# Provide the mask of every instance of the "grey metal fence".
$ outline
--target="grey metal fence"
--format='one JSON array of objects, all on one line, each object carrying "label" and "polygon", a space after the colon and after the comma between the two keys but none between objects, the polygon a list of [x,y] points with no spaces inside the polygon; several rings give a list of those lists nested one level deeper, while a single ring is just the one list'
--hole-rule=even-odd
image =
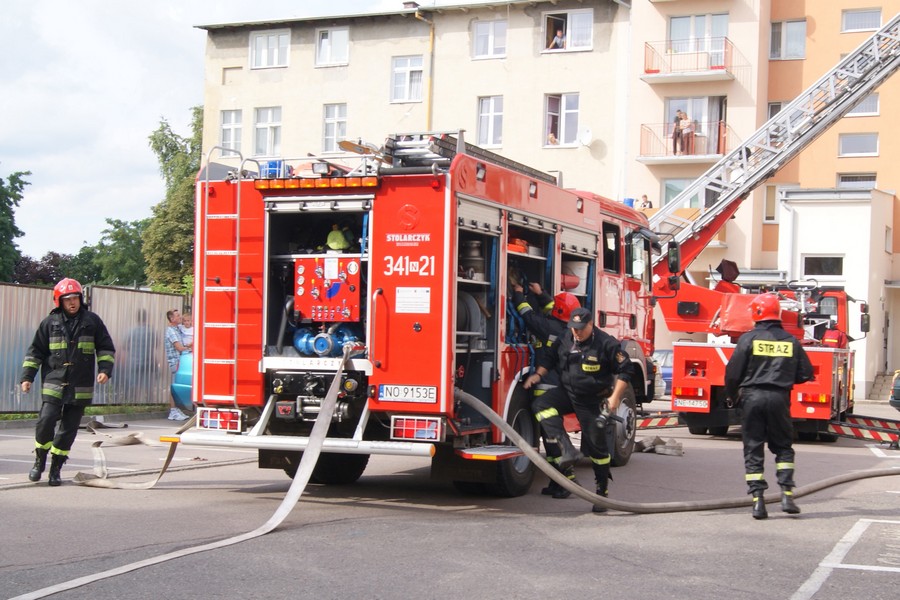
[{"label": "grey metal fence", "polygon": [[[85,290],[90,309],[103,319],[116,345],[116,364],[111,381],[107,385],[97,385],[94,404],[168,404],[170,395],[169,388],[172,377],[165,360],[164,343],[167,311],[171,309],[187,310],[184,296],[102,286],[92,286]],[[37,326],[53,307],[51,290],[43,287],[0,284],[0,412],[36,412],[41,405],[40,387],[36,385],[29,394],[20,391],[19,379],[22,362]]]}]

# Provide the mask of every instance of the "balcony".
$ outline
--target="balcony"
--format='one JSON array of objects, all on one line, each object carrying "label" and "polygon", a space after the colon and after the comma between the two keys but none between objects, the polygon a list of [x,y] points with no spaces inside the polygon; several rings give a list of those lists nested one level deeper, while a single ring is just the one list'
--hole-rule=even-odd
[{"label": "balcony", "polygon": [[728,124],[724,121],[700,122],[694,121],[694,132],[684,134],[677,154],[674,147],[673,138],[674,123],[642,124],[641,131],[640,152],[637,160],[643,164],[652,165],[675,164],[713,164],[736,147],[739,140]]},{"label": "balcony", "polygon": [[712,38],[672,40],[645,43],[644,71],[640,78],[649,84],[694,82],[725,81],[734,79],[734,64],[735,50],[731,41],[725,37]]}]

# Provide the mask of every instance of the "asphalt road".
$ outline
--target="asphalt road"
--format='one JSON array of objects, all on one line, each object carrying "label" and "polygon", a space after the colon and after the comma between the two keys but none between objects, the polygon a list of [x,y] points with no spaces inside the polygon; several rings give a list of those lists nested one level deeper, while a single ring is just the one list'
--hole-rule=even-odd
[{"label": "asphalt road", "polygon": [[[803,514],[789,517],[772,504],[768,521],[753,521],[748,508],[686,513],[639,515],[617,512],[595,516],[581,499],[554,500],[539,493],[546,480],[540,475],[529,495],[512,499],[460,495],[448,484],[431,481],[426,460],[373,456],[364,477],[354,486],[311,486],[276,531],[248,541],[150,566],[51,596],[64,599],[217,598],[586,598],[789,598],[894,600],[900,581],[900,477],[868,479],[828,489],[798,500]],[[249,532],[266,522],[278,507],[291,483],[281,472],[257,469],[252,452],[179,447],[173,469],[151,490],[108,490],[77,486],[69,481],[76,471],[91,471],[91,434],[82,431],[63,474],[65,484],[58,488],[27,482],[32,437],[29,429],[0,430],[0,493],[4,533],[0,556],[0,597],[8,598],[157,556]],[[728,437],[692,436],[682,428],[639,433],[639,440],[656,435],[682,443],[684,456],[637,453],[626,467],[613,469],[612,497],[637,503],[744,497],[739,431],[733,428]],[[835,443],[797,443],[798,482],[801,486],[847,471],[900,467],[900,450],[843,438]],[[110,447],[106,452],[110,471],[126,481],[148,481],[163,462],[165,445]],[[171,421],[132,421],[126,430],[102,430],[113,436],[140,430],[150,441],[177,428]],[[885,406],[859,406],[858,413],[895,419],[900,414]],[[588,488],[592,481],[588,462],[578,466],[578,480]],[[774,466],[769,456],[766,472],[773,481]]]}]

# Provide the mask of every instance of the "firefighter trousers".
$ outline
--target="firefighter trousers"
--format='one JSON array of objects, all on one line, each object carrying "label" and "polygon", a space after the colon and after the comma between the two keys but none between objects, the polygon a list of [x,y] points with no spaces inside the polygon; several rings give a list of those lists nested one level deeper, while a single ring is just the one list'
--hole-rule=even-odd
[{"label": "firefighter trousers", "polygon": [[580,425],[582,433],[582,447],[591,460],[598,491],[607,492],[610,469],[610,456],[605,435],[592,435],[595,425],[595,421],[601,410],[601,400],[597,398],[572,400],[567,392],[561,387],[555,387],[536,398],[532,406],[536,417],[547,439],[558,442],[547,449],[548,455],[552,452],[558,453],[553,458],[558,458],[560,450],[559,446],[560,440],[569,439],[564,426],[563,415],[574,413]]},{"label": "firefighter trousers", "polygon": [[792,447],[793,435],[793,428],[790,416],[790,391],[772,388],[741,388],[742,418],[742,433],[745,469],[745,477],[748,487],[748,493],[755,495],[767,489],[768,485],[764,478],[765,444],[775,456],[777,480],[782,489],[792,489],[795,484],[793,479],[795,454]]},{"label": "firefighter trousers", "polygon": [[[41,408],[36,426],[35,437],[36,447],[50,450],[51,453],[66,456],[71,448],[77,435],[79,426],[85,410],[84,406],[74,404],[45,402]],[[57,423],[59,423],[59,427],[57,431]]]}]

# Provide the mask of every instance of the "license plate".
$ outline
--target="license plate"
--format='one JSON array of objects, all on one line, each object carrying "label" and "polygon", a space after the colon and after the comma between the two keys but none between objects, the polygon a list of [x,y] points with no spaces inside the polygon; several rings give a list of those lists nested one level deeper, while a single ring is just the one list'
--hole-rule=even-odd
[{"label": "license plate", "polygon": [[707,408],[709,404],[707,400],[676,399],[675,399],[673,404],[677,407],[703,408]]},{"label": "license plate", "polygon": [[383,384],[379,386],[379,401],[404,402],[435,403],[437,388],[434,386],[421,386],[399,385]]}]

